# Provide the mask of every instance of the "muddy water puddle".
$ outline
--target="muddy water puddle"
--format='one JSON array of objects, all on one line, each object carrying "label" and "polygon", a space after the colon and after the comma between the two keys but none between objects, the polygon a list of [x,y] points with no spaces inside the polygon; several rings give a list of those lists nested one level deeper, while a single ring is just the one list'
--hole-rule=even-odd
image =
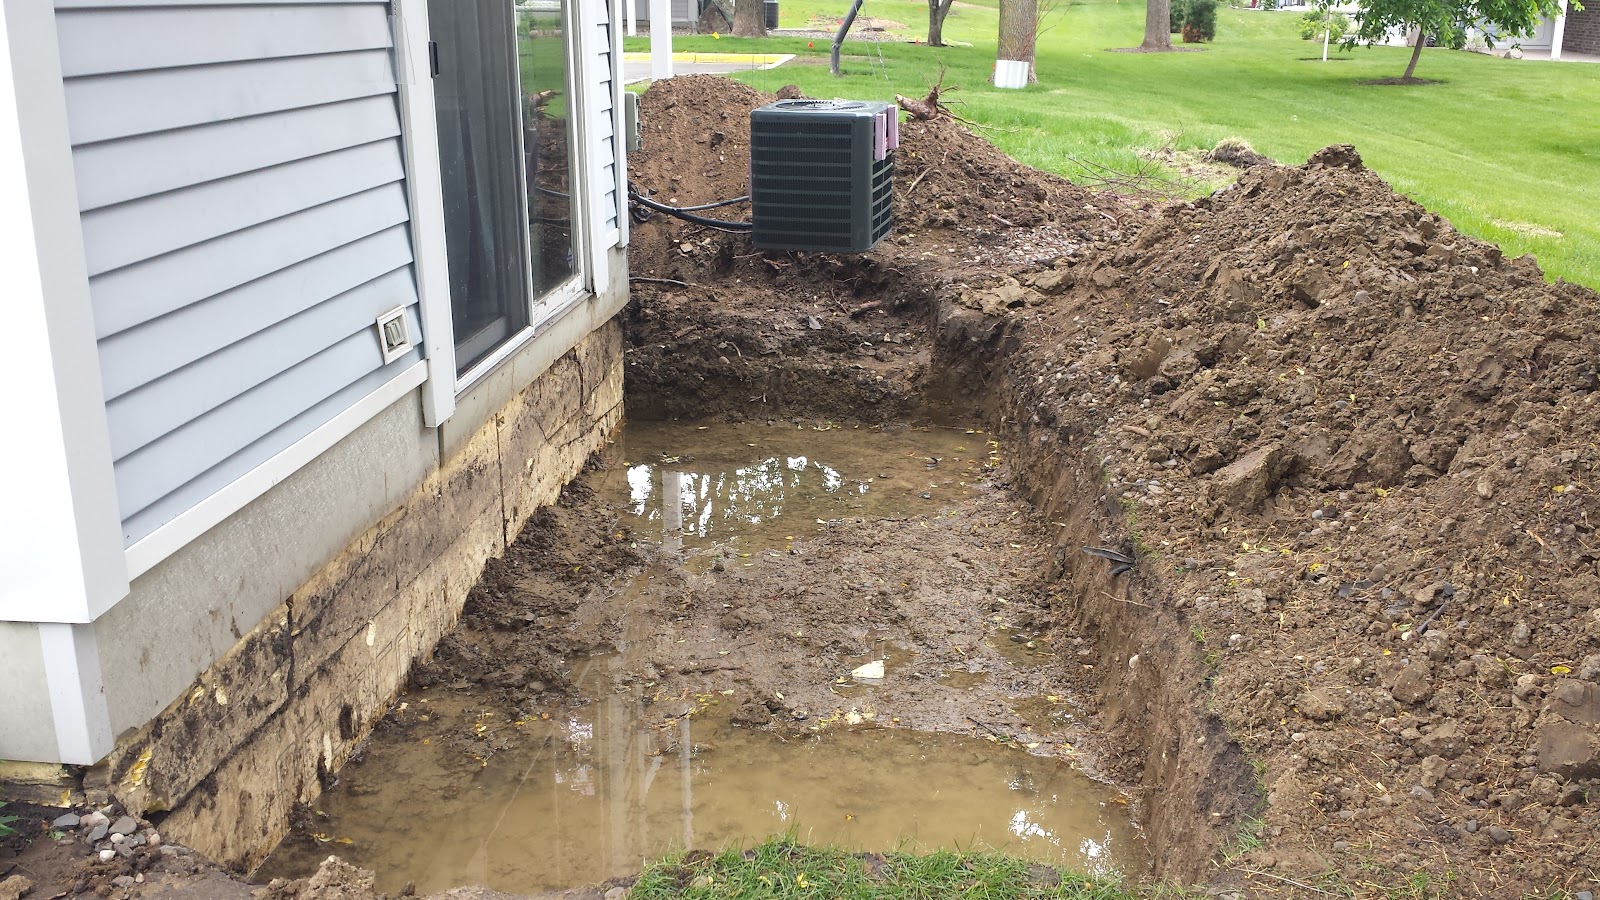
[{"label": "muddy water puddle", "polygon": [[[1063,697],[1046,696],[1039,665],[1047,649],[1013,642],[997,621],[1010,611],[994,591],[1016,586],[981,574],[989,532],[963,525],[969,563],[939,562],[934,600],[902,583],[916,603],[937,603],[942,629],[928,630],[912,604],[895,624],[839,627],[827,651],[800,644],[819,624],[791,625],[706,644],[706,664],[676,665],[708,630],[677,598],[686,586],[720,611],[714,587],[738,576],[759,597],[765,580],[792,582],[831,524],[845,520],[938,544],[934,523],[953,522],[992,459],[986,435],[953,430],[824,430],[753,426],[629,425],[592,483],[599,502],[637,535],[666,549],[640,571],[617,572],[594,606],[617,651],[571,659],[567,676],[578,697],[521,704],[514,713],[469,692],[435,687],[404,696],[360,759],[347,765],[297,838],[275,852],[257,878],[306,876],[330,852],[378,873],[379,888],[393,893],[412,882],[422,893],[470,883],[514,893],[588,885],[635,873],[646,860],[677,849],[721,849],[784,833],[863,851],[993,848],[1048,864],[1095,872],[1141,874],[1149,863],[1121,793],[1080,773],[1072,746],[1084,727]],[[747,727],[750,691],[774,711],[770,727]],[[839,571],[836,590],[849,591],[859,572]],[[751,658],[796,656],[763,666]]]},{"label": "muddy water puddle", "polygon": [[690,552],[712,550],[736,553],[786,547],[821,523],[845,517],[899,519],[932,514],[962,498],[993,457],[995,446],[983,432],[936,428],[869,429],[816,426],[793,427],[753,425],[688,426],[671,423],[630,423],[618,438],[613,452],[621,460],[595,479],[596,489],[618,499],[627,520],[643,533],[664,534]]}]

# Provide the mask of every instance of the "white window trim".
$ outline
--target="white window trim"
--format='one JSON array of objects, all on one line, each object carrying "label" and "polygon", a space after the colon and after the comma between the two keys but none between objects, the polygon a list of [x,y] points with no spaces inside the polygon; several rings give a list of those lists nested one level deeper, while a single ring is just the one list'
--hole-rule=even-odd
[{"label": "white window trim", "polygon": [[458,391],[453,324],[436,117],[429,51],[430,33],[426,0],[396,0],[393,6],[397,80],[411,219],[411,230],[428,376],[422,390],[424,424],[437,428],[454,413]]},{"label": "white window trim", "polygon": [[456,378],[456,395],[464,393],[533,341],[543,335],[554,322],[578,300],[582,299],[587,293],[581,271],[534,302],[531,318],[536,317],[541,307],[546,307],[549,312],[514,334],[476,365]]},{"label": "white window trim", "polygon": [[53,5],[27,2],[0,4],[0,235],[0,266],[6,298],[0,318],[7,336],[7,352],[0,356],[0,381],[13,387],[7,405],[7,420],[21,428],[22,439],[5,442],[3,458],[10,473],[22,473],[0,512],[0,620],[87,623],[127,595],[130,583],[123,563],[122,534],[72,157]]},{"label": "white window trim", "polygon": [[[590,293],[603,291],[608,269],[593,247],[591,192],[594,134],[588,122],[594,118],[582,94],[594,65],[589,44],[584,38],[586,0],[566,0],[567,53],[580,64],[567,66],[569,108],[576,111],[570,138],[578,164],[571,205],[574,231],[574,257],[580,269],[573,277],[541,296],[535,296],[529,271],[530,323],[465,372],[457,374],[437,129],[429,52],[430,33],[426,0],[394,0],[397,75],[413,226],[412,231],[428,369],[423,389],[424,424],[436,428],[453,414],[457,399],[542,335]],[[530,236],[523,235],[525,251],[531,255]],[[620,60],[620,53],[613,47],[613,60]]]}]

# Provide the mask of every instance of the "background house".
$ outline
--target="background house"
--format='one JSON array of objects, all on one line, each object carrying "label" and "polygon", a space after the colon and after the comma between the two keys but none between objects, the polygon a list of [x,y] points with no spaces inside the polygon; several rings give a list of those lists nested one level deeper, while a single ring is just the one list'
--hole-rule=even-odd
[{"label": "background house", "polygon": [[9,239],[1,246],[10,436],[0,454],[11,477],[0,519],[0,758],[96,766],[87,782],[137,810],[172,809],[162,829],[217,859],[248,865],[276,839],[292,803],[310,798],[450,624],[481,569],[582,464],[621,416],[621,343],[615,316],[627,298],[618,0],[329,0],[289,4],[268,0],[6,0],[0,8],[0,215]]}]

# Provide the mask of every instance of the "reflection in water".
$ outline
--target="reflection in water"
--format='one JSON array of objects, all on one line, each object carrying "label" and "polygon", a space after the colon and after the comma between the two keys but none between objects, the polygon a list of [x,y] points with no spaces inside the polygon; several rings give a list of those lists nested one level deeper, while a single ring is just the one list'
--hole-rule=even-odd
[{"label": "reflection in water", "polygon": [[[645,860],[678,848],[717,849],[794,829],[801,839],[869,850],[993,847],[1038,861],[1096,872],[1143,871],[1143,850],[1119,796],[1059,760],[972,738],[880,728],[832,729],[817,737],[787,740],[728,724],[717,694],[693,697],[696,716],[665,717],[632,692],[617,693],[626,673],[638,670],[645,634],[624,633],[621,653],[576,660],[570,677],[592,703],[513,723],[482,712],[465,696],[447,692],[407,698],[409,729],[375,737],[363,760],[346,765],[338,787],[324,795],[319,830],[330,841],[280,847],[257,878],[307,875],[330,851],[378,873],[380,889],[391,893],[414,881],[421,894],[467,883],[518,893],[591,884],[637,872]],[[632,464],[597,472],[594,486],[617,501],[642,535],[660,533],[668,550],[782,547],[821,521],[850,515],[900,520],[935,515],[979,476],[985,438],[954,431],[800,431],[785,428],[630,425],[620,444]],[[915,653],[869,633],[872,651],[848,664],[882,661],[891,676],[907,667]],[[953,670],[950,682],[983,675]],[[840,695],[868,688],[841,684]]]},{"label": "reflection in water", "polygon": [[597,489],[627,498],[622,509],[647,533],[679,531],[687,545],[698,549],[726,541],[754,548],[781,547],[819,521],[849,516],[904,517],[933,515],[980,477],[986,438],[950,429],[900,430],[838,429],[820,431],[775,427],[719,425],[688,430],[679,425],[629,423],[620,443],[626,464],[597,476]]},{"label": "reflection in water", "polygon": [[[720,848],[796,829],[801,839],[869,850],[995,847],[1031,859],[1094,872],[1137,870],[1141,848],[1114,791],[1085,778],[1062,762],[967,737],[872,727],[789,741],[714,719],[716,711],[668,723],[663,737],[637,717],[634,700],[614,695],[553,720],[521,723],[522,746],[488,760],[488,764],[438,746],[383,742],[345,770],[341,785],[322,799],[327,835],[353,842],[281,849],[258,877],[308,873],[330,851],[379,873],[379,889],[393,892],[410,880],[424,893],[471,882],[506,891],[529,891],[595,883],[637,871],[644,860],[679,847]],[[472,721],[458,699],[444,694],[430,704],[436,723]],[[608,667],[615,659],[589,662]]]}]

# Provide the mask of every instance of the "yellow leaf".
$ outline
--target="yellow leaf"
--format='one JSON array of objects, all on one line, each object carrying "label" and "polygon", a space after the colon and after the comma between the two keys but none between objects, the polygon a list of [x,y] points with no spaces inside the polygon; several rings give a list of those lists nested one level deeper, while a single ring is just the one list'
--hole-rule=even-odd
[{"label": "yellow leaf", "polygon": [[1572,671],[1571,667],[1564,665],[1556,665],[1551,668],[1551,673],[1555,675],[1564,675],[1568,674]]}]

